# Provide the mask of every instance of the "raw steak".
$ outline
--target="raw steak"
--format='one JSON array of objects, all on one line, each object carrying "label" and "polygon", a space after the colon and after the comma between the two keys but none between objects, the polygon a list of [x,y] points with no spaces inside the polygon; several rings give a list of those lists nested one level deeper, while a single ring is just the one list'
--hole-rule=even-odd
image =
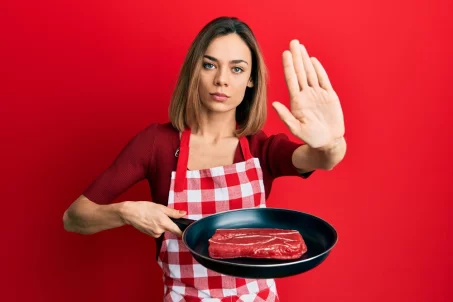
[{"label": "raw steak", "polygon": [[263,228],[244,228],[242,229],[218,229],[215,233],[209,240],[209,246],[208,250],[210,257],[218,259],[238,258],[242,257],[253,258],[258,258],[281,259],[283,260],[300,258],[308,249],[300,233],[296,230],[290,230]]}]

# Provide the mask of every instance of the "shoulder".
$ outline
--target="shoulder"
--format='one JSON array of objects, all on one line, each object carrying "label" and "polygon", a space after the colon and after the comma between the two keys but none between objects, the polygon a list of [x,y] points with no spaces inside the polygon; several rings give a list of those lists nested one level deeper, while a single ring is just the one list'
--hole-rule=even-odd
[{"label": "shoulder", "polygon": [[175,144],[179,145],[179,131],[169,122],[165,123],[153,124],[155,135],[155,144],[156,144],[162,147],[171,146]]},{"label": "shoulder", "polygon": [[254,147],[261,145],[263,143],[269,138],[265,132],[261,130],[259,130],[259,131],[252,135],[247,136],[247,138],[251,147],[253,146]]},{"label": "shoulder", "polygon": [[124,149],[128,152],[132,152],[138,155],[145,156],[149,156],[157,150],[160,149],[166,149],[170,146],[173,146],[179,139],[179,132],[169,123],[152,123],[139,130],[136,134],[132,136]]},{"label": "shoulder", "polygon": [[138,132],[135,136],[136,139],[143,141],[152,142],[152,143],[157,142],[167,141],[172,138],[179,138],[179,133],[177,129],[173,127],[171,123],[153,123],[149,124]]},{"label": "shoulder", "polygon": [[163,135],[167,134],[171,135],[172,134],[178,133],[178,130],[172,126],[173,125],[169,122],[165,123],[153,123],[149,124],[141,130],[138,134],[143,135],[156,135],[163,134]]},{"label": "shoulder", "polygon": [[132,158],[143,163],[151,169],[152,172],[156,167],[156,163],[160,163],[163,161],[168,161],[168,158],[171,158],[179,144],[179,133],[177,129],[173,127],[171,123],[151,123],[136,133],[134,137],[130,139],[130,140],[122,152],[125,155],[122,157]]},{"label": "shoulder", "polygon": [[168,154],[174,154],[179,146],[180,138],[179,134],[179,130],[174,127],[170,122],[165,123],[154,123],[147,126],[143,131],[144,135],[148,141],[152,142],[152,153],[155,155],[159,155],[159,158],[163,156],[164,158]]}]

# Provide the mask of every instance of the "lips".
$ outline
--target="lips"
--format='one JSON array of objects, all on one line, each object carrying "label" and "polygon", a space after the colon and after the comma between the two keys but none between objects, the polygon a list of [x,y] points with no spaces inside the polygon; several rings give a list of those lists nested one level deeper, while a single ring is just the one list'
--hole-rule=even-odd
[{"label": "lips", "polygon": [[228,96],[226,94],[220,93],[216,92],[218,93],[215,93],[211,94],[212,98],[217,101],[224,101],[228,99]]},{"label": "lips", "polygon": [[228,97],[226,94],[217,92],[212,94],[213,95],[215,95],[223,97]]}]

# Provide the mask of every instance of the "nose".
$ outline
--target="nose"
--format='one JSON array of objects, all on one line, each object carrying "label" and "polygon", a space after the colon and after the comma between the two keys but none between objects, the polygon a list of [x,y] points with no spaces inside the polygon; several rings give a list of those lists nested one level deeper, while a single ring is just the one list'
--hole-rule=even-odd
[{"label": "nose", "polygon": [[223,68],[219,68],[214,79],[214,84],[217,86],[228,86],[227,73]]}]

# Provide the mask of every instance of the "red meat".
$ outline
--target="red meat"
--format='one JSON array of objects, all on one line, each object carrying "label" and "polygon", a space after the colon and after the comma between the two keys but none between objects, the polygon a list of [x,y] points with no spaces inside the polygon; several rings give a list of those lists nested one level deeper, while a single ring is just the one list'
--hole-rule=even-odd
[{"label": "red meat", "polygon": [[210,257],[218,259],[238,258],[242,257],[253,258],[257,258],[280,259],[284,260],[300,258],[308,249],[300,233],[296,230],[271,229],[267,228],[246,228],[244,229],[218,229],[214,235],[209,240],[209,246],[208,250]]}]

